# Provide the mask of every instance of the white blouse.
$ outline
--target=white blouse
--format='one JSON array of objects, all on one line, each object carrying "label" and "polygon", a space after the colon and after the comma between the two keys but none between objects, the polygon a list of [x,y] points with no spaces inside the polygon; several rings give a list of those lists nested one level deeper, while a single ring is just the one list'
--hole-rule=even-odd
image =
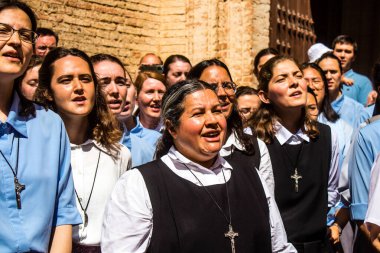
[{"label": "white blouse", "polygon": [[367,210],[365,222],[369,231],[372,232],[376,231],[380,231],[380,152],[377,157],[371,170],[371,175],[369,195],[368,209]]},{"label": "white blouse", "polygon": [[[116,185],[106,209],[104,217],[101,247],[103,253],[116,253],[121,252],[126,253],[130,252],[137,253],[141,253],[145,252],[150,243],[154,223],[152,205],[144,179],[139,170],[133,169],[124,174]],[[189,167],[204,186],[220,184],[226,183],[222,172],[223,171],[227,182],[231,176],[232,167],[226,160],[219,156],[217,160],[210,169],[205,168],[189,160],[172,147],[167,155],[163,156],[161,159],[175,174],[197,185],[200,185],[198,180],[194,176],[185,166],[179,166],[179,164],[184,163]],[[278,208],[263,179],[260,177],[267,199],[270,215],[272,250],[274,252],[287,252],[291,253],[296,251],[292,244],[288,243],[286,234]]]},{"label": "white blouse", "polygon": [[[117,181],[125,171],[129,169],[131,165],[131,155],[128,149],[124,146],[120,145],[120,153],[115,155],[116,159],[113,158],[102,145],[92,140],[88,140],[80,145],[71,144],[71,161],[74,184],[77,196],[76,201],[77,208],[81,215],[83,224],[79,225],[73,227],[73,241],[80,244],[96,246],[100,245],[101,231],[103,216],[106,204]],[[86,211],[88,218],[88,225],[84,226],[85,218],[81,206],[85,209],[88,202],[88,207]],[[94,186],[91,195],[91,189],[94,182]]]}]

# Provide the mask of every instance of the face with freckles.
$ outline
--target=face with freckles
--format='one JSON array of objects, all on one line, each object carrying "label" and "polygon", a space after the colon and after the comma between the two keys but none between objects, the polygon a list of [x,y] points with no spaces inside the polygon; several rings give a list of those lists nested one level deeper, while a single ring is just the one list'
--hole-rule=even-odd
[{"label": "face with freckles", "polygon": [[80,118],[85,117],[90,114],[94,106],[95,100],[95,86],[89,65],[86,61],[79,57],[69,55],[55,61],[52,66],[54,70],[51,81],[52,99],[58,112],[62,118]]},{"label": "face with freckles", "polygon": [[131,84],[127,78],[126,80],[124,69],[120,65],[116,63],[111,61],[106,60],[94,64],[94,70],[97,76],[99,84],[102,88],[106,97],[107,104],[112,113],[117,116],[121,113],[125,106],[128,89]]},{"label": "face with freckles", "polygon": [[226,120],[222,112],[221,107],[215,92],[209,89],[205,89],[203,90],[199,90],[186,96],[183,102],[183,106],[184,110],[179,120],[179,126],[174,129],[171,127],[170,123],[166,126],[173,138],[174,144],[177,150],[187,158],[207,168],[211,167],[215,158],[222,147],[225,138],[227,125]]},{"label": "face with freckles", "polygon": [[199,79],[208,83],[216,87],[217,95],[218,96],[222,111],[226,118],[230,116],[233,109],[235,98],[235,91],[232,89],[227,89],[223,88],[223,83],[231,83],[232,81],[227,72],[223,67],[217,65],[213,65],[204,69]]},{"label": "face with freckles", "polygon": [[306,105],[307,95],[306,89],[307,85],[303,79],[303,75],[296,63],[289,59],[285,59],[275,64],[272,70],[272,78],[270,79],[267,92],[260,91],[259,94],[260,98],[263,102],[268,104],[272,104],[275,110],[279,112],[283,112],[295,108],[302,108]]},{"label": "face with freckles", "polygon": [[[7,40],[0,40],[0,79],[4,81],[12,81],[18,77],[24,72],[28,65],[33,52],[33,44],[21,40],[18,32],[14,32],[11,37]],[[12,7],[13,8],[6,8],[0,11],[0,23],[8,25],[17,30],[23,29],[27,30],[31,30],[32,26],[31,21],[26,13],[20,9]]]}]

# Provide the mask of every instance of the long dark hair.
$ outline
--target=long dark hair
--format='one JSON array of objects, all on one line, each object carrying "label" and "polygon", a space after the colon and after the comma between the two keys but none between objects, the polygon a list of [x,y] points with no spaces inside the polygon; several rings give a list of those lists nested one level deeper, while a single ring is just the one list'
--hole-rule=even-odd
[{"label": "long dark hair", "polygon": [[[252,120],[253,128],[256,132],[259,138],[263,140],[265,143],[270,144],[274,139],[277,129],[275,129],[275,125],[277,121],[281,120],[273,108],[272,104],[261,103],[261,105],[255,116]],[[259,74],[259,83],[258,90],[267,93],[269,84],[273,76],[273,69],[280,63],[284,61],[289,60],[293,62],[298,66],[297,62],[292,58],[287,56],[283,56],[279,55],[281,56],[276,56],[267,61],[262,68]],[[306,134],[312,139],[318,138],[319,133],[316,121],[312,120],[310,116],[306,112],[304,107],[303,110],[303,121],[305,126]]]},{"label": "long dark hair", "polygon": [[[252,140],[252,136],[245,134],[244,131],[243,122],[236,106],[236,102],[235,102],[231,113],[227,120],[228,133],[234,133],[237,138],[244,148],[246,153],[250,154],[254,154],[255,150],[254,149],[254,141]],[[215,58],[211,59],[202,61],[194,66],[189,73],[188,79],[199,79],[205,69],[211,66],[217,66],[221,67],[225,69],[231,81],[233,81],[231,74],[226,64],[219,60]]]},{"label": "long dark hair", "polygon": [[[30,20],[32,25],[32,31],[36,32],[37,26],[37,21],[36,16],[33,10],[26,4],[20,1],[16,0],[3,0],[1,1],[0,2],[0,11],[1,11],[8,8],[16,8],[21,10],[26,13]],[[20,98],[20,108],[18,113],[22,116],[26,117],[30,115],[35,116],[35,108],[33,102],[32,102],[25,98],[20,90],[19,84],[23,78],[19,77],[15,81],[14,89],[17,93]]]},{"label": "long dark hair", "polygon": [[328,85],[326,77],[322,69],[315,63],[303,63],[300,67],[301,71],[303,71],[306,69],[311,68],[316,70],[319,74],[322,79],[323,82],[325,95],[322,102],[322,107],[319,113],[323,113],[327,120],[331,122],[335,122],[340,118],[339,116],[334,110],[331,105],[329,97],[330,96],[328,90]]},{"label": "long dark hair", "polygon": [[[200,90],[210,89],[214,92],[213,88],[205,82],[198,80],[193,79],[191,80],[187,80],[181,81],[174,85],[170,87],[164,95],[162,101],[162,108],[161,117],[164,122],[168,122],[167,121],[171,123],[171,127],[176,128],[180,125],[180,120],[179,120],[185,109],[183,103],[185,99],[188,95]],[[165,127],[162,137],[159,140],[156,149],[156,157],[157,159],[167,154],[170,148],[173,144],[173,138],[169,132],[169,130]]]},{"label": "long dark hair", "polygon": [[115,117],[113,117],[109,111],[106,101],[101,89],[98,84],[92,63],[88,55],[82,51],[74,48],[68,49],[60,47],[57,47],[47,54],[39,71],[39,85],[37,88],[35,95],[35,101],[43,105],[47,108],[57,111],[55,103],[51,98],[53,98],[53,93],[51,87],[51,82],[54,71],[54,63],[58,60],[67,56],[73,56],[81,58],[88,64],[95,87],[95,103],[94,107],[88,116],[89,121],[88,134],[90,138],[92,138],[103,145],[107,149],[110,151],[118,151],[119,147],[118,143],[122,134],[119,124]]}]

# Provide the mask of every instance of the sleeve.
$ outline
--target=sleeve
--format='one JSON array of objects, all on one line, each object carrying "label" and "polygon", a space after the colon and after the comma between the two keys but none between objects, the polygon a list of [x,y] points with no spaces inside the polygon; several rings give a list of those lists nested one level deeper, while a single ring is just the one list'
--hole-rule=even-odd
[{"label": "sleeve", "polygon": [[338,140],[336,136],[332,130],[331,135],[331,139],[332,143],[330,168],[329,172],[328,185],[328,205],[329,207],[336,206],[334,205],[338,202],[339,196],[338,190],[339,170],[339,159],[340,159]]},{"label": "sleeve", "polygon": [[296,253],[297,251],[292,244],[288,242],[287,235],[283,223],[279,210],[273,196],[270,192],[265,182],[264,178],[258,172],[266,196],[269,209],[270,221],[271,236],[272,252],[275,253]]},{"label": "sleeve", "polygon": [[271,195],[274,196],[274,187],[275,189],[273,170],[270,158],[269,152],[266,145],[262,140],[258,139],[258,144],[260,152],[261,157],[260,164],[258,171],[260,175],[263,179],[267,186]]},{"label": "sleeve", "polygon": [[136,168],[128,171],[120,178],[115,187],[105,210],[103,221],[101,243],[101,251],[104,253],[116,253],[121,252],[126,253],[130,252],[137,253],[141,253],[145,252],[149,245],[152,234],[153,222],[153,213],[148,191],[146,187],[145,182],[141,174]]},{"label": "sleeve", "polygon": [[130,150],[125,146],[123,145],[119,145],[121,146],[120,155],[120,167],[119,176],[120,176],[126,172],[126,171],[131,169],[132,165],[132,158]]},{"label": "sleeve", "polygon": [[74,185],[72,176],[71,165],[70,146],[67,134],[64,127],[63,122],[61,122],[60,143],[59,169],[58,178],[58,185],[56,201],[55,212],[53,219],[53,226],[57,226],[70,224],[74,225],[81,224],[82,222],[80,215],[77,209],[74,191]]},{"label": "sleeve", "polygon": [[370,177],[370,173],[373,161],[374,156],[370,147],[370,142],[366,140],[361,132],[357,135],[357,138],[353,144],[353,155],[348,169],[349,171],[349,182],[351,190],[352,203],[350,208],[351,212],[351,216],[353,220],[364,220],[367,209]]},{"label": "sleeve", "polygon": [[363,78],[359,81],[361,81],[363,85],[360,87],[359,92],[359,103],[362,103],[360,104],[365,105],[367,102],[367,98],[368,94],[372,91],[373,87],[371,82],[367,77],[363,76]]},{"label": "sleeve", "polygon": [[379,230],[380,226],[380,211],[379,213],[380,207],[379,201],[380,199],[380,153],[379,153],[372,169],[371,175],[370,186],[368,208],[365,221],[367,225],[367,227],[369,223],[372,224],[368,227],[374,227],[377,226]]}]

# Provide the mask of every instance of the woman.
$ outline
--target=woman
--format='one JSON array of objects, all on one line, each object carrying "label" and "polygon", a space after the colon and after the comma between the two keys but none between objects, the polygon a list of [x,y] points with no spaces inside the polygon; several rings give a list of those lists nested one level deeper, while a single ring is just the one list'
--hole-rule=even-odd
[{"label": "woman", "polygon": [[161,103],[162,97],[166,91],[165,81],[163,76],[156,72],[147,71],[143,71],[138,73],[135,83],[137,94],[137,98],[136,100],[139,108],[138,115],[138,120],[144,128],[156,130],[156,131],[160,132],[162,128],[162,124],[160,120],[161,110]]},{"label": "woman", "polygon": [[259,73],[262,67],[267,61],[275,56],[279,55],[279,54],[278,50],[268,47],[270,48],[265,48],[259,51],[256,55],[254,59],[254,67],[253,72],[255,75],[257,79],[259,75]]},{"label": "woman", "polygon": [[33,45],[37,37],[36,32],[36,20],[34,12],[26,4],[13,0],[5,0],[0,2],[0,130],[0,166],[1,170],[0,213],[1,226],[0,237],[0,252],[71,252],[71,236],[72,226],[82,222],[75,206],[75,198],[70,166],[69,144],[62,120],[54,113],[32,103],[23,96],[14,81],[23,74],[29,64],[33,51]]},{"label": "woman", "polygon": [[22,76],[18,79],[22,81],[20,83],[19,81],[20,90],[24,97],[29,100],[33,101],[34,94],[36,89],[38,85],[38,72],[41,66],[43,59],[35,55],[33,55],[31,60],[26,70]]},{"label": "woman", "polygon": [[[165,123],[165,129],[157,149],[157,160],[127,172],[117,184],[108,205],[103,227],[102,252],[216,252],[245,252],[272,252],[270,226],[270,217],[279,216],[276,207],[255,169],[239,166],[239,160],[231,158],[226,160],[218,155],[223,144],[227,130],[226,121],[217,97],[209,85],[200,81],[191,80],[178,83],[169,89],[163,100],[163,111],[162,116]],[[278,232],[283,234],[283,229],[280,225]],[[272,208],[268,208],[268,199],[271,203]],[[286,252],[292,252],[290,246]]]},{"label": "woman", "polygon": [[251,87],[247,86],[239,86],[236,91],[236,97],[237,107],[240,114],[244,123],[244,127],[247,127],[247,123],[254,115],[260,106],[261,102],[257,94],[257,90]]},{"label": "woman", "polygon": [[165,61],[163,67],[163,73],[165,78],[166,84],[169,87],[180,81],[181,81],[185,80],[192,66],[191,65],[190,60],[186,57],[182,55],[170,55]]},{"label": "woman", "polygon": [[[259,74],[259,97],[263,102],[254,119],[254,124],[257,135],[267,144],[272,162],[275,185],[275,196],[290,242],[292,242],[299,252],[327,252],[325,240],[326,232],[326,219],[328,208],[334,206],[338,198],[336,191],[338,176],[338,162],[339,156],[336,139],[332,135],[329,127],[311,120],[305,111],[305,107],[307,96],[306,83],[303,79],[303,75],[300,69],[293,59],[285,56],[275,56],[264,65]],[[337,240],[339,233],[335,224],[331,229],[332,239]]]},{"label": "woman", "polygon": [[339,59],[333,53],[329,52],[322,55],[316,62],[325,74],[327,80],[329,97],[332,108],[336,111],[339,116],[353,127],[353,129],[357,129],[361,123],[370,117],[361,104],[343,94],[341,88],[342,67]]},{"label": "woman", "polygon": [[338,114],[334,110],[331,105],[330,100],[330,96],[328,88],[328,83],[323,71],[317,64],[313,63],[303,63],[300,68],[302,70],[304,78],[309,88],[311,88],[316,94],[318,110],[319,110],[318,121],[321,123],[329,125],[334,133],[334,135],[338,138],[340,158],[339,165],[340,169],[345,158],[349,149],[352,135],[353,133],[353,129],[346,121],[342,120]]},{"label": "woman", "polygon": [[82,216],[83,224],[73,228],[73,252],[100,252],[100,240],[102,219],[106,203],[117,180],[130,166],[130,154],[127,148],[119,144],[121,133],[118,122],[110,113],[101,88],[97,82],[96,76],[89,57],[83,52],[77,49],[56,48],[47,54],[39,72],[40,84],[37,89],[35,97],[36,101],[41,103],[57,112],[63,120],[68,133],[71,144],[71,161],[74,179],[75,191],[77,199],[77,207]]},{"label": "woman", "polygon": [[[193,67],[189,74],[189,78],[199,79],[208,83],[213,87],[217,94],[222,111],[227,120],[227,138],[220,152],[220,156],[239,159],[242,153],[245,155],[246,163],[250,165],[251,169],[258,169],[260,175],[265,181],[272,195],[274,194],[274,183],[272,167],[267,147],[264,142],[251,135],[245,133],[246,130],[243,127],[243,123],[235,105],[236,100],[235,93],[236,85],[233,81],[229,70],[226,64],[217,59],[211,59],[202,61]],[[272,232],[272,250],[275,252],[288,252],[291,247],[284,238],[287,236],[280,236],[276,234],[276,227],[281,226],[277,221],[274,221]]]},{"label": "woman", "polygon": [[313,90],[309,87],[307,87],[307,96],[306,111],[310,118],[316,121],[318,117],[319,112],[317,99],[316,95]]}]

